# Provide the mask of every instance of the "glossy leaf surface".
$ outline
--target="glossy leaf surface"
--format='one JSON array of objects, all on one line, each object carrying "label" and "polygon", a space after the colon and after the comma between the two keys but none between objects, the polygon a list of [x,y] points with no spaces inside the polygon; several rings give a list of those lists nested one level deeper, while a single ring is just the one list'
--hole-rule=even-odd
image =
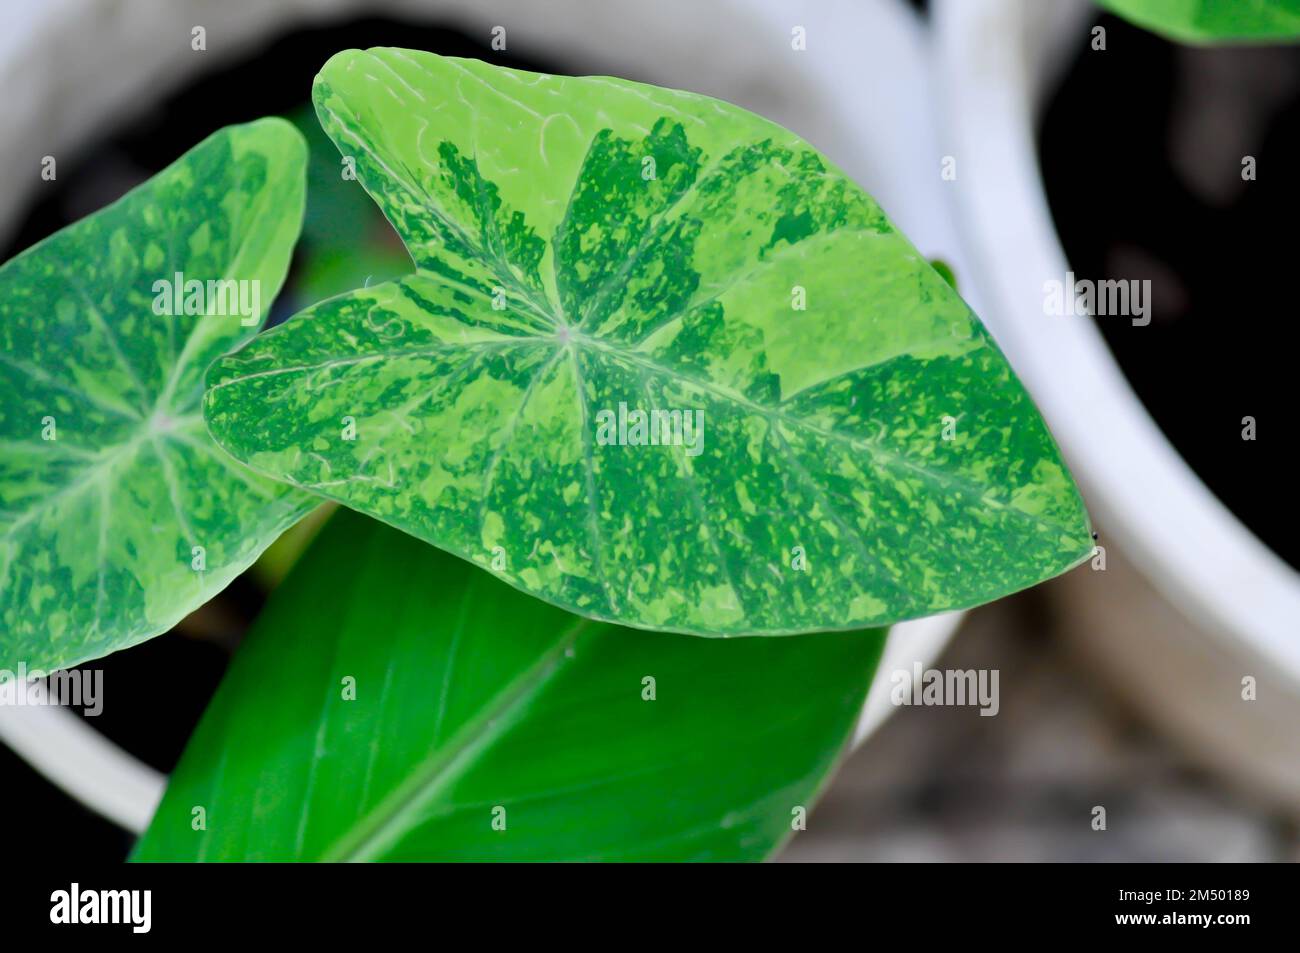
[{"label": "glossy leaf surface", "polygon": [[[883,631],[724,641],[625,630],[583,620],[522,594],[467,563],[356,513],[340,509],[276,592],[233,663],[179,765],[154,821],[135,851],[137,860],[730,860],[763,858],[788,837],[801,808],[808,810],[853,728],[883,643]],[[205,830],[194,829],[199,807]]]}]

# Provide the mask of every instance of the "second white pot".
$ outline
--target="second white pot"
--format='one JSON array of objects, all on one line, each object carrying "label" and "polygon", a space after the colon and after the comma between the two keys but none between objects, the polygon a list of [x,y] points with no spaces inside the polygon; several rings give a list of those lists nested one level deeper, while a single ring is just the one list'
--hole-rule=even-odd
[{"label": "second white pot", "polygon": [[[1107,571],[1070,573],[1057,587],[1070,608],[1065,627],[1080,652],[1145,713],[1185,743],[1189,751],[1239,784],[1300,811],[1300,618],[1300,576],[1263,544],[1211,493],[1172,447],[1128,384],[1090,317],[1048,317],[1043,310],[1044,282],[1064,278],[1069,267],[1046,201],[1036,149],[1036,112],[1071,50],[1080,48],[1099,11],[1084,0],[936,0],[934,11],[945,152],[956,157],[958,172],[951,194],[986,321],[1039,405],[1079,481],[1108,554]],[[1243,678],[1257,680],[1256,700],[1242,698]]]}]

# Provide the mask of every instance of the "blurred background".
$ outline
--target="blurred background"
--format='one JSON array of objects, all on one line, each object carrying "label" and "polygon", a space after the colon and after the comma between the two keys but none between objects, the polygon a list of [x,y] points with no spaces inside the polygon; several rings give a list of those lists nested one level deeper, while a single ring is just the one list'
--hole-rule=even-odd
[{"label": "blurred background", "polygon": [[[1300,592],[1293,481],[1280,456],[1289,419],[1280,392],[1296,339],[1287,291],[1300,151],[1300,51],[1290,47],[1192,49],[1157,37],[1079,0],[680,0],[528,3],[524,0],[13,0],[0,9],[0,79],[9,101],[0,123],[0,162],[12,175],[0,201],[0,261],[120,196],[219,127],[275,113],[296,123],[312,144],[307,221],[273,323],[318,300],[412,269],[395,234],[355,182],[347,182],[307,103],[314,72],[337,49],[393,44],[554,73],[606,73],[716,95],[768,116],[802,134],[872,193],[924,255],[944,261],[1039,403],[1082,487],[1099,536],[1097,558],[1057,581],[925,629],[896,629],[854,751],[782,860],[1300,860]],[[122,859],[251,620],[300,547],[305,530],[274,546],[254,569],[168,635],[100,661],[109,701],[101,717],[0,708],[0,803],[29,820],[15,835],[20,852],[70,844],[88,859]],[[1002,704],[992,719],[971,708],[892,708],[887,675],[916,663],[942,669],[998,669]],[[1152,322],[1043,314],[1043,282],[1083,276],[1151,281]],[[25,174],[56,155],[57,181]],[[1093,830],[1093,807],[1106,807],[1107,830]],[[1242,440],[1245,417],[1257,419],[1259,438]],[[492,49],[493,27],[504,27],[505,49]],[[1254,158],[1257,178],[1242,178],[1244,158]]]}]

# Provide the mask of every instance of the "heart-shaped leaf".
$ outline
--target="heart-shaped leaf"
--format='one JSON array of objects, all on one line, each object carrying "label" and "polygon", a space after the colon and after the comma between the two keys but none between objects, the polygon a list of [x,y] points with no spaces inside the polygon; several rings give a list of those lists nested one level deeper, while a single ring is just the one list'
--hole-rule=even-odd
[{"label": "heart-shaped leaf", "polygon": [[794,134],[738,108],[700,96],[605,78],[559,78],[396,49],[335,55],[316,80],[315,97],[322,122],[406,242],[418,274],[322,302],[214,366],[204,407],[214,438],[256,469],[311,488],[484,566],[530,593],[588,617],[695,634],[763,634],[876,625],[982,602],[1035,583],[1086,558],[1093,546],[1082,503],[1045,426],[1001,354],[961,299],[895,229],[867,195]]},{"label": "heart-shaped leaf", "polygon": [[1266,42],[1300,38],[1300,0],[1099,0],[1100,4],[1138,25],[1176,40],[1189,43],[1207,43],[1241,41]]},{"label": "heart-shaped leaf", "polygon": [[199,725],[135,854],[136,860],[735,860],[764,858],[785,840],[809,808],[852,730],[883,643],[883,631],[724,641],[614,629],[574,617],[512,590],[478,569],[370,519],[340,509],[271,598]]},{"label": "heart-shaped leaf", "polygon": [[304,494],[255,475],[214,445],[200,413],[204,371],[214,358],[255,334],[283,280],[303,214],[305,150],[300,135],[280,119],[222,129],[114,204],[44,240],[0,267],[0,639],[0,663],[48,669],[68,666],[136,643],[160,633],[215,594],[314,503]]}]

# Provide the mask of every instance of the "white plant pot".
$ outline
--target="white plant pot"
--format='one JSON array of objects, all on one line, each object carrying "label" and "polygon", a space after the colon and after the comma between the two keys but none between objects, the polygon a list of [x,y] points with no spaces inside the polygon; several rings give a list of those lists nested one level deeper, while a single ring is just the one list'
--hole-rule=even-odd
[{"label": "white plant pot", "polygon": [[[958,177],[950,191],[985,319],[1039,405],[1078,478],[1109,558],[1106,571],[1069,573],[1056,587],[1069,609],[1064,625],[1082,656],[1100,668],[1138,707],[1211,765],[1253,791],[1300,809],[1300,581],[1300,577],[1215,498],[1169,443],[1129,386],[1090,317],[1045,317],[1043,307],[1044,281],[1064,280],[1068,267],[1045,197],[1035,145],[1037,111],[1072,50],[1080,48],[1098,11],[1083,0],[936,0],[933,11],[945,153],[957,158]],[[1258,701],[1242,700],[1244,676],[1258,679]]]},{"label": "white plant pot", "polygon": [[[274,4],[220,0],[47,0],[0,8],[0,80],[8,99],[0,124],[0,169],[39,169],[41,156],[72,154],[102,132],[209,67],[237,58],[250,44],[300,24],[384,13],[448,26],[488,39],[494,25],[504,25],[510,49],[579,66],[587,73],[608,72],[718,96],[768,116],[805,136],[872,192],[924,254],[945,258],[961,276],[966,270],[946,208],[930,174],[935,145],[927,47],[920,20],[898,0],[841,0],[795,3],[772,0],[668,0],[589,3],[582,0],[440,0],[287,0]],[[0,738],[60,788],[132,832],[147,826],[166,780],[66,710],[0,707]],[[894,630],[854,738],[858,743],[890,713],[888,672],[932,663],[960,621],[960,612],[901,625]],[[31,192],[18,188],[0,190],[0,235],[10,233]],[[197,24],[207,29],[208,51],[191,51],[190,30]],[[795,51],[790,43],[794,26],[806,28],[808,51]],[[301,77],[305,100],[312,77]]]}]

